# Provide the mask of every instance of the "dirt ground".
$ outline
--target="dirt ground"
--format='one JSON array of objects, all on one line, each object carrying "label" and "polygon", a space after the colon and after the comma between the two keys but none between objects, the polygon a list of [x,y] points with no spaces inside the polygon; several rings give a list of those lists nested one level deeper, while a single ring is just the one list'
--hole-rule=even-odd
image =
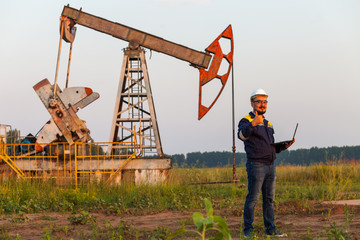
[{"label": "dirt ground", "polygon": [[[280,230],[287,233],[289,237],[281,239],[328,239],[326,229],[336,222],[337,230],[341,230],[341,226],[346,226],[346,219],[350,219],[350,228],[351,239],[360,239],[360,200],[350,200],[348,201],[331,202],[323,203],[308,203],[312,205],[307,210],[298,208],[296,204],[290,205],[278,206],[276,210],[276,224]],[[69,219],[70,213],[45,212],[41,213],[17,215],[0,215],[0,239],[15,239],[18,233],[22,240],[29,239],[93,239],[94,231],[94,226],[89,222],[82,224],[71,224]],[[90,212],[91,219],[95,219],[97,227],[103,228],[109,223],[113,226],[126,223],[133,233],[137,230],[138,239],[150,239],[150,236],[161,236],[161,232],[171,233],[180,228],[181,223],[185,223],[185,227],[189,229],[193,227],[191,219],[192,212],[187,212],[167,211],[155,213],[151,212],[129,212],[118,215],[103,211],[101,212]],[[219,216],[226,217],[233,239],[241,239],[242,237],[240,226],[242,219],[241,213],[234,211],[224,210],[218,211],[214,210],[214,214]],[[255,220],[255,228],[260,239],[265,239],[262,228],[262,221],[258,216]],[[183,236],[177,239],[192,239],[196,238],[188,235],[188,237]],[[346,208],[343,204],[347,204],[350,213],[346,213]],[[133,237],[128,237],[124,239],[135,239],[134,234]],[[261,206],[258,207],[257,212],[261,212]],[[351,220],[348,216],[352,216]]]}]

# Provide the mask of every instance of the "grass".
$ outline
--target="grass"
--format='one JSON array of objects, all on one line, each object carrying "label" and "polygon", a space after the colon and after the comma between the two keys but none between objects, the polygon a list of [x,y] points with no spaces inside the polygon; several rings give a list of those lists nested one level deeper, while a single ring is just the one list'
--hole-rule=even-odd
[{"label": "grass", "polygon": [[360,179],[360,166],[355,164],[351,165],[347,164],[333,164],[329,165],[315,165],[307,167],[299,166],[286,166],[278,167],[277,194],[284,202],[297,199],[300,200],[315,200],[322,201],[346,199],[359,198],[360,196],[360,185],[358,184]]},{"label": "grass", "polygon": [[[73,213],[69,218],[69,226],[60,229],[50,228],[44,229],[44,239],[50,239],[52,235],[58,232],[66,236],[67,232],[72,228],[73,224],[91,224],[91,233],[83,233],[83,239],[126,239],[126,236],[143,236],[125,222],[117,226],[108,225],[100,227],[96,224],[90,212],[97,211],[104,211],[108,213],[118,215],[125,213],[140,215],[148,212],[159,212],[168,210],[185,211],[196,211],[203,208],[204,199],[211,199],[214,209],[229,211],[233,214],[242,215],[242,208],[247,192],[246,171],[244,167],[239,167],[236,174],[241,183],[235,184],[196,185],[192,183],[225,181],[232,179],[232,169],[228,168],[202,169],[171,169],[169,179],[166,183],[155,186],[146,185],[136,186],[132,184],[118,186],[101,183],[94,183],[82,185],[77,189],[69,187],[58,186],[54,181],[24,180],[10,180],[0,183],[0,214],[11,214],[10,219],[12,223],[25,223],[29,220],[25,214],[41,212],[56,212]],[[323,201],[360,198],[360,164],[339,164],[305,166],[281,166],[277,167],[276,205],[285,204],[288,212],[293,205],[293,212],[301,211],[310,213],[314,210],[307,202],[312,201],[322,202]],[[170,234],[170,230],[165,227],[159,226],[159,228],[146,232],[147,236],[155,236],[155,239],[164,239],[161,237]],[[328,235],[335,234],[342,234],[343,227],[332,224],[328,230]],[[11,239],[5,229],[0,228],[0,239]],[[44,220],[57,220],[44,215]],[[312,229],[308,229],[308,239],[310,239]],[[328,216],[323,216],[330,219],[331,212]],[[259,229],[263,228],[259,225]]]},{"label": "grass", "polygon": [[[166,210],[192,210],[201,208],[204,198],[213,199],[215,208],[237,209],[240,201],[244,200],[247,192],[246,187],[238,187],[242,184],[246,184],[246,170],[242,168],[237,168],[237,175],[240,180],[239,184],[192,185],[192,183],[231,180],[232,176],[232,169],[222,168],[214,169],[173,169],[170,174],[169,182],[155,186],[142,185],[137,187],[132,184],[117,186],[111,186],[101,183],[93,183],[84,185],[77,189],[60,187],[51,181],[44,182],[36,180],[9,181],[3,182],[0,186],[0,213],[6,214],[23,212],[30,213],[48,211],[73,211],[103,209],[116,213],[124,211],[149,210],[161,211]],[[307,167],[297,166],[283,166],[277,167],[277,180],[276,199],[277,203],[283,203],[295,201],[301,201],[305,202],[311,200],[321,201],[360,198],[360,165],[335,164],[333,165],[316,165]]]}]

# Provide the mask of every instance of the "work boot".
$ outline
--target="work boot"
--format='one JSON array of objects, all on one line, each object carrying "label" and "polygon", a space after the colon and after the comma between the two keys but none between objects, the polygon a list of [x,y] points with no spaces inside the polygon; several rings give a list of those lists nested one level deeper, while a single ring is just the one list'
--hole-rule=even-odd
[{"label": "work boot", "polygon": [[282,233],[277,230],[275,230],[271,232],[266,232],[267,237],[268,236],[283,237],[287,237],[287,234],[286,233]]},{"label": "work boot", "polygon": [[245,239],[249,239],[256,238],[256,234],[253,232],[248,232],[250,233],[245,233],[244,236]]}]

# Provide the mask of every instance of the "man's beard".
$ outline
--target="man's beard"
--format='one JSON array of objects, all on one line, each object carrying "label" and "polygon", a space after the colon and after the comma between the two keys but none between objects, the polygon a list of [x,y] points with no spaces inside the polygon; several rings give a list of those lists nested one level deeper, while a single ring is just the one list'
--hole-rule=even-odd
[{"label": "man's beard", "polygon": [[265,111],[259,110],[257,110],[258,115],[262,115],[266,113],[266,109]]}]

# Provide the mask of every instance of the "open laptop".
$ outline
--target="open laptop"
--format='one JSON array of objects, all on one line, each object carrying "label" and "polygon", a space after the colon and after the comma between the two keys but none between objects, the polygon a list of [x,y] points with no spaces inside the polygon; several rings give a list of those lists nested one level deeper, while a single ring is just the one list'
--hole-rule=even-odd
[{"label": "open laptop", "polygon": [[298,126],[298,123],[297,123],[294,131],[293,138],[290,140],[283,141],[274,143],[273,145],[276,146],[281,145],[285,145],[293,141],[295,137]]}]

